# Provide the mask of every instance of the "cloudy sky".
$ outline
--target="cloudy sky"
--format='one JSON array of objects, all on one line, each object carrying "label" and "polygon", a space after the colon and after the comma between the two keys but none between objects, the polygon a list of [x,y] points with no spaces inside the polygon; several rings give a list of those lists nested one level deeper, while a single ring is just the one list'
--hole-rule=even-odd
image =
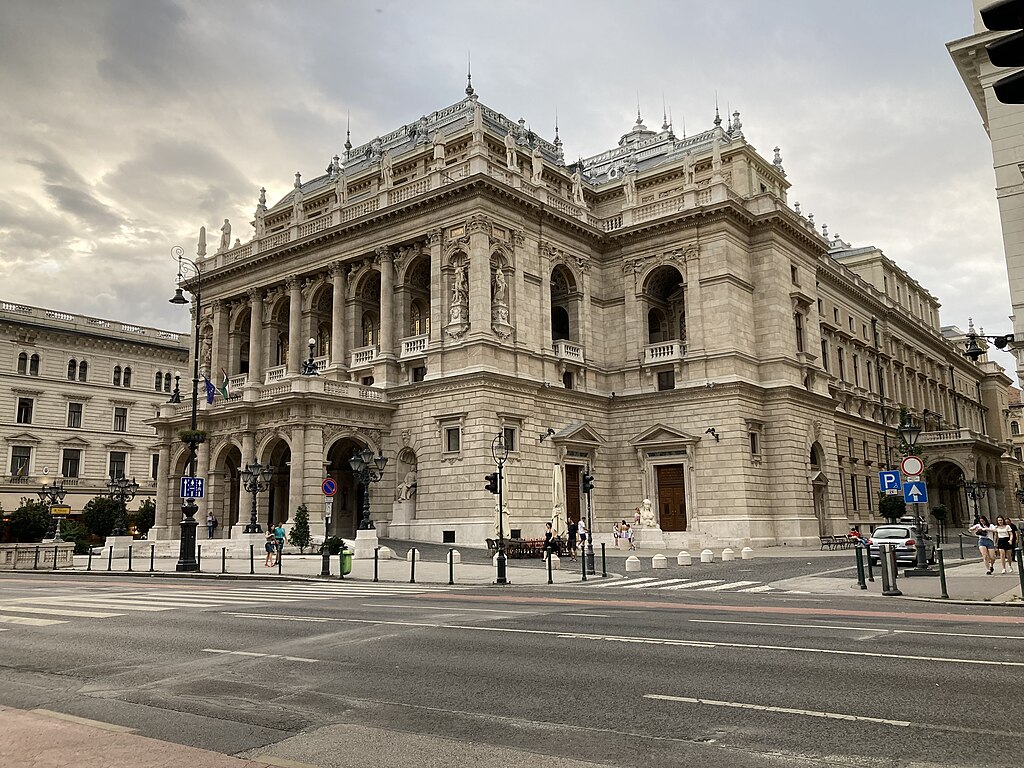
[{"label": "cloudy sky", "polygon": [[635,120],[638,96],[647,125],[661,125],[663,99],[671,108],[677,132],[710,128],[716,102],[740,111],[746,137],[767,157],[780,145],[795,201],[853,245],[877,245],[940,299],[943,323],[965,326],[969,315],[992,333],[1010,331],[1010,311],[989,148],[981,121],[943,45],[972,32],[971,0],[749,0],[519,1],[443,0],[292,0],[4,0],[0,5],[0,179],[0,295],[3,299],[174,329],[188,326],[183,311],[167,303],[176,271],[169,250],[178,243],[193,255],[200,225],[215,233],[226,216],[244,242],[260,185],[274,201],[291,187],[295,170],[312,179],[343,146],[347,114],[356,145],[458,100],[464,94],[467,51],[472,53],[474,86],[483,102],[551,139],[556,109],[568,159],[609,149]]}]

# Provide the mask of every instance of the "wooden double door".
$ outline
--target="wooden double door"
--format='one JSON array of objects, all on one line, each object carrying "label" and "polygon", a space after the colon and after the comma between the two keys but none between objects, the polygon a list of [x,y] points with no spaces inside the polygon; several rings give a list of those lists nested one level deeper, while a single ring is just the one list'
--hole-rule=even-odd
[{"label": "wooden double door", "polygon": [[657,466],[656,471],[660,526],[663,531],[687,531],[687,521],[684,466],[680,464]]}]

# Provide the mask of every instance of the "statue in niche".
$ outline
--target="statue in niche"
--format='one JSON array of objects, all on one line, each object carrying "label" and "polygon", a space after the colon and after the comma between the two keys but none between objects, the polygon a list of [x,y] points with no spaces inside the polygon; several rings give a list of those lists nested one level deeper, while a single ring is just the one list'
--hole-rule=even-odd
[{"label": "statue in niche", "polygon": [[626,206],[635,206],[637,201],[637,190],[636,186],[635,175],[631,173],[626,175],[624,182],[624,189],[626,201]]},{"label": "statue in niche", "polygon": [[531,157],[532,163],[532,183],[539,186],[543,184],[543,173],[544,167],[542,154],[539,148],[535,148],[532,153]]},{"label": "statue in niche", "polygon": [[506,159],[508,170],[517,170],[518,165],[516,147],[516,139],[511,130],[505,135],[504,142],[506,150]]},{"label": "statue in niche", "polygon": [[495,271],[494,290],[493,297],[496,302],[504,302],[506,297],[507,289],[507,283],[503,271],[500,267]]},{"label": "statue in niche", "polygon": [[458,264],[455,269],[452,286],[452,304],[455,305],[459,304],[466,300],[467,296],[467,272],[465,264]]},{"label": "statue in niche", "polygon": [[202,335],[200,341],[200,354],[199,358],[200,364],[200,368],[207,373],[209,373],[211,364],[212,354],[212,342],[208,335]]},{"label": "statue in niche", "polygon": [[231,238],[231,227],[229,219],[225,218],[222,226],[220,230],[222,234],[221,235],[220,245],[218,252],[226,251],[230,248]]},{"label": "statue in niche", "polygon": [[393,183],[393,164],[392,159],[389,153],[385,151],[382,156],[381,161],[381,175],[383,187],[390,188]]},{"label": "statue in niche", "polygon": [[582,175],[581,171],[578,167],[572,176],[572,193],[573,201],[577,206],[585,207],[585,201],[582,180]]},{"label": "statue in niche", "polygon": [[416,490],[416,471],[414,466],[405,474],[402,482],[397,486],[397,501],[407,501],[411,500]]}]

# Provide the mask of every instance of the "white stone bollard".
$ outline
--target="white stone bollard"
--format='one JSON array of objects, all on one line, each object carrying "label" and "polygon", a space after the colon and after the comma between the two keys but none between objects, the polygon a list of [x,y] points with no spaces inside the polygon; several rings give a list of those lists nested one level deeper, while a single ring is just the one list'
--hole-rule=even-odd
[{"label": "white stone bollard", "polygon": [[560,570],[560,558],[555,554],[553,553],[549,555],[551,562],[551,566],[552,570]]},{"label": "white stone bollard", "polygon": [[667,569],[667,560],[663,554],[657,554],[652,557],[652,568],[657,569]]},{"label": "white stone bollard", "polygon": [[677,558],[677,564],[681,566],[688,566],[692,565],[692,558],[691,554],[687,551],[683,550],[678,553]]},{"label": "white stone bollard", "polygon": [[414,553],[418,562],[420,559],[418,549],[412,548],[408,550],[406,557],[407,562],[410,562],[412,560]]},{"label": "white stone bollard", "polygon": [[714,562],[714,554],[711,549],[706,549],[701,552],[700,557],[701,563],[710,563]]},{"label": "white stone bollard", "polygon": [[750,560],[754,559],[754,553],[751,547],[744,547],[741,551],[741,560]]},{"label": "white stone bollard", "polygon": [[735,559],[735,555],[734,551],[730,548],[725,548],[722,552],[721,558],[723,562],[734,561]]},{"label": "white stone bollard", "polygon": [[461,564],[461,553],[457,550],[452,550],[446,554],[446,558],[445,562],[448,563],[454,562],[456,564]]},{"label": "white stone bollard", "polygon": [[[385,546],[381,546],[378,551],[378,559],[381,560],[391,559],[394,553],[390,548]],[[372,551],[370,556],[372,557]]]},{"label": "white stone bollard", "polygon": [[626,559],[625,564],[625,568],[626,572],[639,572],[641,569],[641,563],[638,557],[634,556],[631,556]]}]

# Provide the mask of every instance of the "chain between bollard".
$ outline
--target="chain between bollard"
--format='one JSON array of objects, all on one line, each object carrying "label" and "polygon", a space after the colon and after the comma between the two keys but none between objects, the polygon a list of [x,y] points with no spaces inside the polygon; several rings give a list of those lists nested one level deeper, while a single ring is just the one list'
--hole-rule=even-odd
[{"label": "chain between bollard", "polygon": [[936,555],[939,571],[941,593],[940,594],[940,598],[945,599],[949,599],[944,562],[944,557],[942,549],[940,548],[936,550]]}]

